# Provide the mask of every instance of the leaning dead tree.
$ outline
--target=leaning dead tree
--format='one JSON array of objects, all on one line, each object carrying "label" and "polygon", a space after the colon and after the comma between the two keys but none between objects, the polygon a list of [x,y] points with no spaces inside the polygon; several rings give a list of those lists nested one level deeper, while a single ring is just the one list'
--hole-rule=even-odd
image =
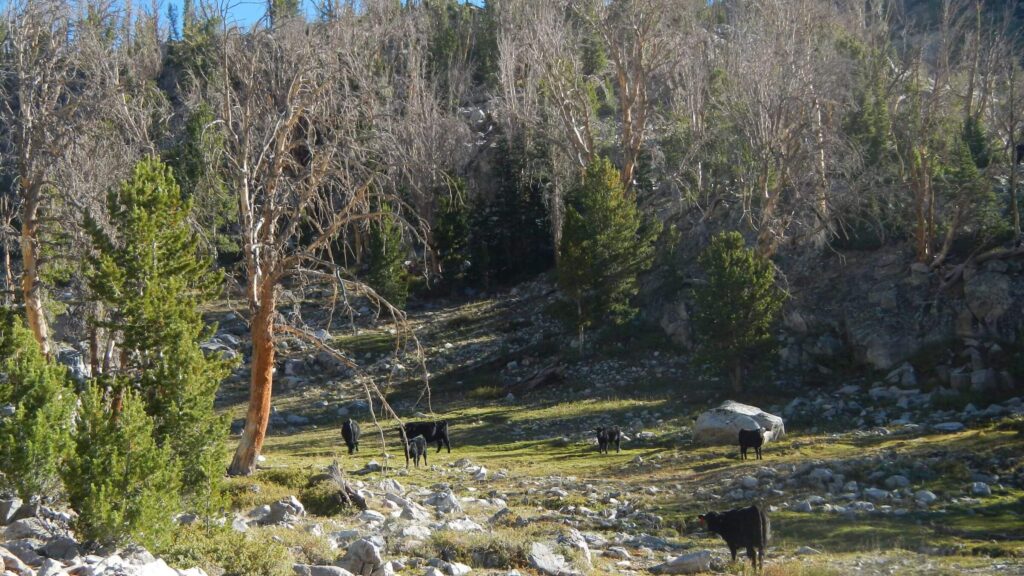
[{"label": "leaning dead tree", "polygon": [[0,119],[9,150],[7,155],[14,165],[22,263],[20,289],[28,324],[45,355],[50,353],[50,332],[44,312],[44,298],[41,271],[43,264],[43,229],[56,191],[52,178],[54,168],[74,134],[74,117],[81,92],[75,86],[82,80],[76,73],[72,28],[73,24],[69,3],[58,0],[13,0],[6,5],[0,51]]},{"label": "leaning dead tree", "polygon": [[[379,162],[389,141],[376,130],[378,119],[386,113],[387,95],[373,65],[379,40],[372,27],[359,27],[350,16],[320,25],[308,25],[302,21],[278,22],[273,29],[256,28],[246,33],[227,27],[220,38],[220,82],[214,83],[210,99],[217,104],[218,128],[224,131],[229,185],[238,200],[246,300],[249,308],[252,349],[250,395],[244,430],[228,472],[233,475],[251,475],[265,438],[270,411],[275,359],[275,341],[284,327],[276,312],[281,285],[294,278],[340,284],[345,295],[365,295],[400,323],[402,315],[332,259],[331,244],[345,230],[401,214],[402,204],[389,190],[387,169]],[[287,327],[294,335],[305,336],[305,330]]]}]

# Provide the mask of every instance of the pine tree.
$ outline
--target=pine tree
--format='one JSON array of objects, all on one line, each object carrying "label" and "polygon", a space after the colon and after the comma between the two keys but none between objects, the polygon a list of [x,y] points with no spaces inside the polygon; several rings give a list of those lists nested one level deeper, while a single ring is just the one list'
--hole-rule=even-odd
[{"label": "pine tree", "polygon": [[776,344],[771,332],[780,312],[785,298],[775,285],[774,269],[767,259],[756,254],[755,250],[746,247],[743,237],[737,232],[724,232],[715,236],[697,260],[707,277],[707,283],[694,289],[695,310],[694,323],[700,341],[697,359],[709,364],[718,371],[729,373],[735,392],[742,392],[744,371],[765,363],[771,355]]},{"label": "pine tree", "polygon": [[81,397],[75,436],[75,457],[63,471],[70,502],[79,515],[75,527],[84,538],[104,544],[119,545],[132,541],[158,553],[168,542],[173,526],[173,515],[180,508],[178,460],[169,446],[160,447],[154,438],[154,420],[146,413],[144,401],[136,392],[129,390],[124,394],[121,411],[113,418],[109,410],[109,403],[100,386],[92,384]]},{"label": "pine tree", "polygon": [[649,268],[653,258],[653,242],[659,232],[658,228],[642,226],[640,214],[633,200],[627,197],[621,185],[619,174],[609,160],[598,158],[588,166],[582,180],[567,196],[558,267],[558,279],[561,288],[574,304],[581,348],[584,329],[602,319],[618,322],[630,319],[636,312],[629,301],[638,291],[637,275]]},{"label": "pine tree", "polygon": [[220,383],[228,374],[233,363],[219,357],[205,357],[198,344],[212,335],[198,308],[220,294],[224,275],[213,271],[211,259],[199,256],[199,245],[189,225],[190,203],[184,200],[169,168],[154,157],[138,163],[132,177],[106,199],[112,232],[108,234],[91,215],[86,221],[95,253],[89,258],[86,278],[93,298],[103,303],[112,318],[101,325],[122,335],[123,363],[118,374],[108,375],[109,382],[120,395],[126,389],[137,388],[154,423],[155,441],[161,446],[169,446],[183,463],[181,483],[192,506],[207,513],[215,502],[223,474],[222,451],[227,422],[214,411],[214,398]]},{"label": "pine tree", "polygon": [[40,351],[38,344],[21,317],[9,310],[0,309],[0,373],[4,376],[0,381],[0,440],[0,469],[4,472],[0,485],[12,489],[21,497],[26,499],[32,496],[54,496],[60,493],[60,471],[70,450],[71,418],[74,406],[74,393],[68,381],[65,368],[45,358]]},{"label": "pine tree", "polygon": [[464,197],[462,180],[457,180],[452,194],[440,196],[440,211],[433,232],[434,241],[438,254],[443,281],[452,287],[462,281],[469,261],[469,237],[470,233],[469,212]]},{"label": "pine tree", "polygon": [[402,237],[402,225],[396,219],[390,206],[384,204],[380,211],[386,215],[370,224],[369,253],[369,265],[366,277],[366,281],[377,293],[391,304],[400,307],[404,306],[408,296],[409,286],[408,275],[404,266],[406,253]]}]

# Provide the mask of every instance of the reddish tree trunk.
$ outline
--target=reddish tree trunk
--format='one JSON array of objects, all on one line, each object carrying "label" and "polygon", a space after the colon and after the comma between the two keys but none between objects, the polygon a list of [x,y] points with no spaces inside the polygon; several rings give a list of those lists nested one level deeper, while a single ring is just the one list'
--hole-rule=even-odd
[{"label": "reddish tree trunk", "polygon": [[257,458],[260,453],[266,435],[270,411],[275,351],[273,325],[275,306],[274,284],[270,279],[264,279],[261,288],[261,300],[256,309],[251,328],[251,336],[253,352],[251,373],[250,396],[243,432],[237,449],[228,471],[228,475],[250,475],[254,472]]}]

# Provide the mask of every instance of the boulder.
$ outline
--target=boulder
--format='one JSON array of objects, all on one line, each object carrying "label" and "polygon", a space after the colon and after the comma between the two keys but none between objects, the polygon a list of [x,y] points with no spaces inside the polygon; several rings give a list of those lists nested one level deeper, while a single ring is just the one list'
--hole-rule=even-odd
[{"label": "boulder", "polygon": [[590,566],[592,561],[591,554],[588,543],[582,534],[576,528],[570,528],[569,532],[558,537],[558,543],[578,550],[587,565]]},{"label": "boulder", "polygon": [[46,559],[37,570],[36,576],[67,576],[67,572],[65,571],[62,563],[56,560],[50,559]]},{"label": "boulder", "polygon": [[961,431],[965,429],[965,425],[960,422],[943,422],[945,423],[936,424],[932,427],[937,431],[950,433],[957,432]]},{"label": "boulder", "polygon": [[5,573],[10,572],[22,576],[30,576],[35,573],[31,568],[10,551],[0,545],[0,566],[4,567],[6,571]]},{"label": "boulder", "polygon": [[446,490],[432,495],[425,500],[425,504],[432,506],[440,513],[445,514],[462,510],[461,506],[458,500],[450,490]]},{"label": "boulder", "polygon": [[13,522],[7,526],[4,532],[4,540],[14,540],[26,538],[30,538],[42,541],[46,541],[53,536],[53,532],[49,526],[44,520],[32,517],[33,518],[24,518]]},{"label": "boulder", "polygon": [[258,520],[260,524],[269,525],[294,522],[300,517],[305,516],[305,511],[304,507],[294,495],[270,504],[268,513]]},{"label": "boulder", "polygon": [[1013,304],[1009,277],[1003,274],[985,271],[965,277],[963,290],[966,304],[975,318],[981,320],[989,326],[993,326]]},{"label": "boulder", "polygon": [[15,520],[15,515],[23,503],[21,499],[15,497],[15,498],[0,500],[0,525],[6,525]]},{"label": "boulder", "polygon": [[650,572],[657,574],[690,574],[710,571],[712,556],[711,551],[707,550],[701,550],[701,551],[685,554],[667,562],[651,567]]},{"label": "boulder", "polygon": [[767,413],[756,407],[731,401],[727,401],[718,407],[704,412],[698,417],[693,430],[693,443],[700,445],[736,445],[738,441],[738,434],[740,429],[747,429],[751,430],[759,428],[766,430],[765,441],[777,440],[786,434],[782,417]]},{"label": "boulder", "polygon": [[534,542],[531,546],[528,556],[528,561],[531,567],[548,576],[582,576],[581,572],[572,568],[568,564],[563,556],[554,552],[551,547],[546,544],[538,542]]},{"label": "boulder", "polygon": [[673,342],[684,350],[690,350],[693,346],[692,330],[690,318],[684,301],[680,301],[665,306],[663,313],[660,319],[659,323],[664,332]]},{"label": "boulder", "polygon": [[379,546],[365,538],[352,542],[348,547],[345,555],[338,563],[339,566],[352,573],[363,576],[368,576],[383,564],[382,552]]}]

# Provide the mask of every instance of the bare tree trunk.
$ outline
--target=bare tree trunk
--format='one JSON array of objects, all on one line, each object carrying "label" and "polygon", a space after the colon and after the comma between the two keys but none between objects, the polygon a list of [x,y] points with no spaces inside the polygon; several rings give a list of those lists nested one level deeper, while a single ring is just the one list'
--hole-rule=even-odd
[{"label": "bare tree trunk", "polygon": [[44,355],[49,356],[50,352],[49,331],[43,308],[39,267],[38,212],[38,203],[34,194],[28,194],[22,216],[22,224],[21,245],[23,265],[22,280],[22,292],[28,324]]},{"label": "bare tree trunk", "polygon": [[1011,213],[1015,238],[1019,239],[1021,235],[1021,224],[1017,193],[1017,178],[1019,166],[1017,154],[1016,105],[1015,97],[1016,65],[1011,56],[1009,60],[1008,105],[1009,121],[1009,165],[1010,169],[1009,180]]},{"label": "bare tree trunk", "polygon": [[251,335],[253,352],[251,373],[250,396],[244,429],[237,449],[228,471],[229,475],[251,475],[255,470],[255,465],[266,435],[270,411],[275,354],[273,321],[276,305],[273,279],[264,276],[261,286],[261,300],[254,315],[251,328]]},{"label": "bare tree trunk", "polygon": [[743,391],[743,381],[742,383],[743,372],[742,365],[737,362],[733,367],[730,374],[733,391],[738,394]]}]

